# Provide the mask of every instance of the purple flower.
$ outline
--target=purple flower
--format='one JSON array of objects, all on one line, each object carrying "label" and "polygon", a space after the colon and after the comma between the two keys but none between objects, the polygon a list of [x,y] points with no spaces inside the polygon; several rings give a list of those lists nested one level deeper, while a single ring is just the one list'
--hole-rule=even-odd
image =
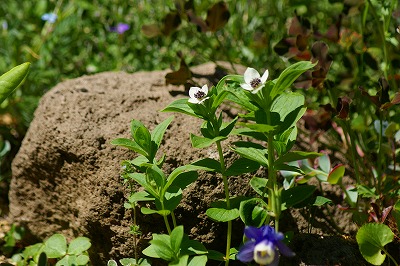
[{"label": "purple flower", "polygon": [[274,228],[266,225],[259,228],[248,226],[245,229],[244,234],[248,240],[241,248],[238,253],[237,258],[241,261],[245,263],[251,262],[253,260],[257,263],[264,266],[268,265],[273,266],[277,266],[279,262],[279,256],[278,249],[281,254],[288,256],[293,256],[296,254],[290,250],[282,241],[284,238],[283,234],[279,232],[275,232]]},{"label": "purple flower", "polygon": [[110,31],[113,32],[117,32],[118,34],[122,34],[126,31],[130,29],[130,26],[128,24],[122,23],[118,23],[116,27],[110,27]]},{"label": "purple flower", "polygon": [[56,22],[57,18],[57,15],[53,13],[46,13],[42,15],[41,18],[43,21],[47,21],[52,24]]}]

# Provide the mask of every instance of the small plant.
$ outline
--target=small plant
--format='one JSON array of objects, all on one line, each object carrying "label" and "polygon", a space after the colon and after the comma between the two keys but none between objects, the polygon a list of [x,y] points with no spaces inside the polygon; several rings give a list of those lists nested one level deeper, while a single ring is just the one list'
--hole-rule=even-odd
[{"label": "small plant", "polygon": [[74,239],[68,244],[66,238],[60,234],[55,234],[42,243],[38,243],[27,247],[20,254],[15,254],[12,258],[17,264],[17,266],[34,265],[43,266],[50,265],[47,261],[54,259],[56,260],[55,266],[62,266],[87,265],[89,262],[88,250],[91,246],[91,243],[89,239],[85,237],[78,237]]}]

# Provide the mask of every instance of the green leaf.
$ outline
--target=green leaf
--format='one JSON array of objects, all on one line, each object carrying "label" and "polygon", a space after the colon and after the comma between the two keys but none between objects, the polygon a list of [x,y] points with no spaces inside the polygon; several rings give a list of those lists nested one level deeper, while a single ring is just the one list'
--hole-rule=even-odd
[{"label": "green leaf", "polygon": [[203,158],[205,159],[201,159],[192,163],[192,165],[203,167],[205,169],[200,169],[202,170],[211,171],[221,173],[221,167],[220,162],[217,161],[217,160],[210,158]]},{"label": "green leaf", "polygon": [[211,139],[211,138],[202,137],[194,135],[195,134],[190,134],[190,138],[192,143],[192,146],[195,148],[204,148],[209,146],[218,141],[222,141],[223,140],[228,138],[224,136],[219,136]]},{"label": "green leaf", "polygon": [[190,255],[188,256],[195,255],[203,255],[208,253],[208,252],[204,245],[200,242],[196,240],[192,240],[186,235],[185,234],[181,245],[181,254]]},{"label": "green leaf", "polygon": [[337,184],[342,177],[344,176],[345,170],[345,166],[341,164],[336,166],[335,166],[329,174],[328,177],[327,181],[331,184]]},{"label": "green leaf", "polygon": [[[160,192],[162,188],[163,188],[166,182],[166,178],[163,172],[160,168],[153,164],[151,168],[147,168],[146,175],[146,183],[152,187],[155,191]],[[159,195],[162,196],[162,194]]]},{"label": "green leaf", "polygon": [[297,121],[302,117],[306,110],[304,106],[304,96],[298,93],[284,93],[276,98],[271,106],[272,122],[271,124],[275,125],[279,125],[281,133],[292,127],[296,125]]},{"label": "green leaf", "polygon": [[235,208],[230,210],[223,208],[210,208],[208,209],[207,209],[206,213],[209,218],[215,221],[221,222],[225,222],[233,220],[239,217],[239,210]]},{"label": "green leaf", "polygon": [[245,158],[240,158],[236,160],[235,160],[231,166],[229,166],[225,173],[226,176],[238,176],[247,173],[253,172],[259,169],[260,165],[256,162],[252,160]]},{"label": "green leaf", "polygon": [[275,83],[271,91],[270,96],[272,100],[276,96],[280,94],[292,85],[295,80],[303,73],[312,68],[316,65],[308,61],[300,61],[290,66],[283,71],[278,78]]},{"label": "green leaf", "polygon": [[129,200],[130,203],[134,203],[142,201],[151,201],[155,199],[155,198],[148,193],[149,192],[143,191],[138,191],[140,192],[136,192],[130,195]]},{"label": "green leaf", "polygon": [[222,253],[218,251],[212,250],[208,250],[208,252],[207,257],[212,260],[219,261],[225,261],[224,258],[225,258],[225,254]]},{"label": "green leaf", "polygon": [[107,262],[107,266],[118,266],[117,262],[114,260],[110,260]]},{"label": "green leaf", "polygon": [[153,240],[150,241],[151,245],[142,251],[142,253],[146,256],[156,258],[160,258],[166,261],[172,261],[175,257],[176,254],[174,252],[170,246],[170,239],[168,235],[168,238],[155,238],[155,234],[153,234]]},{"label": "green leaf", "polygon": [[179,204],[182,199],[182,192],[181,188],[174,186],[170,186],[168,190],[164,195],[165,198],[164,203],[164,210],[174,211]]},{"label": "green leaf", "polygon": [[317,159],[319,164],[320,169],[326,173],[330,173],[331,169],[331,164],[329,156],[326,154],[325,154]]},{"label": "green leaf", "polygon": [[182,255],[184,256],[180,256],[178,259],[173,261],[168,264],[168,266],[187,266],[188,261],[189,257],[188,255]]},{"label": "green leaf", "polygon": [[268,216],[268,205],[260,198],[253,198],[248,200],[240,202],[240,209],[239,207],[240,217],[241,219],[246,226],[250,226],[259,227],[264,224],[264,223]]},{"label": "green leaf", "polygon": [[71,256],[67,255],[64,257],[56,263],[56,266],[70,266],[77,265],[76,262],[76,257],[71,258],[69,257]]},{"label": "green leaf", "polygon": [[47,256],[45,252],[41,252],[38,259],[38,266],[47,266]]},{"label": "green leaf", "polygon": [[45,247],[43,251],[47,254],[48,258],[59,258],[66,255],[67,248],[67,244],[66,240],[64,236],[60,234],[54,234],[48,239],[44,242],[45,246]]},{"label": "green leaf", "polygon": [[235,147],[233,150],[241,156],[250,160],[254,161],[263,166],[268,166],[267,151],[267,149],[261,149],[253,147]]},{"label": "green leaf", "polygon": [[332,203],[332,200],[329,199],[325,197],[319,196],[317,196],[315,201],[313,205],[316,206],[323,206],[323,205]]},{"label": "green leaf", "polygon": [[186,265],[189,266],[206,266],[208,259],[206,255],[201,255],[199,256],[195,256],[190,259],[188,264]]},{"label": "green leaf", "polygon": [[87,265],[89,261],[89,256],[85,254],[81,254],[76,257],[76,261],[77,265]]},{"label": "green leaf", "polygon": [[[197,173],[192,171],[203,170],[207,170],[207,168],[200,166],[190,164],[188,165],[181,166],[173,170],[172,173],[168,176],[166,184],[163,187],[163,191],[162,189],[161,195],[163,195],[171,185],[174,185],[181,188],[182,189],[186,188],[186,186],[193,182],[197,179]],[[186,172],[192,172],[190,173],[184,173]]]},{"label": "green leaf", "polygon": [[356,237],[360,252],[366,260],[370,263],[374,265],[381,265],[385,260],[387,254],[382,254],[385,245],[393,241],[394,235],[390,228],[384,224],[374,223],[369,223],[362,226],[358,231]]},{"label": "green leaf", "polygon": [[172,116],[171,116],[155,127],[151,134],[151,140],[156,144],[157,148],[159,147],[161,143],[165,132],[172,121],[174,117]]},{"label": "green leaf", "polygon": [[275,164],[282,164],[286,162],[290,162],[300,160],[311,158],[315,158],[322,155],[321,153],[313,152],[294,151],[290,152],[289,152],[279,158],[275,161]]},{"label": "green leaf", "polygon": [[182,226],[176,226],[172,231],[170,235],[170,239],[172,250],[177,254],[179,253],[180,249],[184,234],[184,227]]},{"label": "green leaf", "polygon": [[35,257],[35,256],[40,254],[41,252],[45,247],[46,246],[42,243],[38,243],[33,245],[28,246],[24,249],[23,254],[22,252],[24,258]]},{"label": "green leaf", "polygon": [[223,123],[220,129],[220,131],[219,135],[222,136],[228,136],[231,132],[233,129],[237,121],[238,117],[235,117],[233,120],[228,123]]},{"label": "green leaf", "polygon": [[147,183],[146,175],[141,173],[129,173],[128,176],[129,178],[134,180],[138,183],[143,187],[144,187],[146,191],[156,198],[159,198],[159,194],[158,193],[151,185]]},{"label": "green leaf", "polygon": [[0,76],[0,104],[10,95],[12,94],[14,90],[20,86],[23,82],[28,74],[30,65],[29,61],[13,68],[7,72]]},{"label": "green leaf", "polygon": [[256,123],[258,124],[252,123],[239,123],[240,126],[246,127],[254,131],[261,133],[268,133],[274,131],[277,127],[278,126],[274,126],[265,124]]},{"label": "green leaf", "polygon": [[309,185],[302,185],[291,188],[287,190],[283,190],[281,195],[282,199],[282,210],[293,206],[305,200],[311,196],[314,192],[316,188],[315,186]]},{"label": "green leaf", "polygon": [[68,248],[68,254],[73,254],[77,255],[81,254],[85,251],[86,251],[91,247],[91,243],[89,238],[83,237],[77,237],[77,238],[71,241]]},{"label": "green leaf", "polygon": [[151,154],[151,135],[149,131],[146,127],[142,126],[137,128],[136,129],[134,133],[133,138],[139,146],[149,154]]},{"label": "green leaf", "polygon": [[194,112],[188,105],[188,98],[183,98],[175,101],[168,105],[167,107],[162,110],[162,112],[176,112],[181,113],[199,118],[201,118],[201,117],[194,113]]},{"label": "green leaf", "polygon": [[155,210],[145,207],[141,207],[141,212],[146,215],[151,214],[153,214],[160,213],[156,210]]},{"label": "green leaf", "polygon": [[142,155],[147,157],[148,155],[148,153],[143,149],[134,141],[129,139],[123,138],[118,138],[111,141],[111,143],[112,145],[121,146],[129,149]]},{"label": "green leaf", "polygon": [[[249,183],[252,188],[260,195],[261,195],[262,197],[263,193],[265,197],[268,195],[268,190],[266,190],[265,189],[266,188],[268,180],[269,179],[264,178],[254,177],[252,179],[251,177],[250,183]],[[264,194],[264,189],[266,193]]]}]

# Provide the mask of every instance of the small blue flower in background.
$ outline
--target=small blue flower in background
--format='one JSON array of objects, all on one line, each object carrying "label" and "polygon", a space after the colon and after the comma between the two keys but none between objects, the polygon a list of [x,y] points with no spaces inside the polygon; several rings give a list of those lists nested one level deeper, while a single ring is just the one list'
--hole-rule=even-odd
[{"label": "small blue flower in background", "polygon": [[284,238],[283,234],[275,232],[274,228],[266,225],[259,228],[248,226],[245,229],[244,234],[248,240],[241,248],[238,253],[237,258],[241,261],[245,263],[251,262],[253,260],[257,263],[264,266],[277,266],[279,262],[279,256],[278,249],[281,254],[289,257],[295,255],[282,241]]},{"label": "small blue flower in background", "polygon": [[126,31],[130,29],[130,26],[128,24],[122,23],[118,23],[116,27],[110,27],[110,31],[113,32],[117,32],[118,34],[122,34]]},{"label": "small blue flower in background", "polygon": [[57,15],[53,13],[46,13],[42,15],[41,19],[44,21],[48,21],[48,22],[53,24],[54,23],[55,23],[57,19]]}]

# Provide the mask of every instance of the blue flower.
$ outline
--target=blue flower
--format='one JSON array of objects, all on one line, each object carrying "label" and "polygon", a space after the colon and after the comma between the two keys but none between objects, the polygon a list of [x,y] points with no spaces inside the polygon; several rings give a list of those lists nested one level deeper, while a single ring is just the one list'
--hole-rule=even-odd
[{"label": "blue flower", "polygon": [[57,15],[53,13],[47,13],[43,14],[41,18],[43,21],[47,21],[52,24],[56,22],[57,18]]},{"label": "blue flower", "polygon": [[122,34],[126,31],[130,29],[130,26],[128,24],[122,23],[118,23],[116,27],[111,27],[110,30],[112,32],[117,32],[118,34]]},{"label": "blue flower", "polygon": [[293,256],[296,254],[290,250],[282,241],[284,238],[283,234],[275,231],[273,227],[267,226],[263,226],[259,228],[248,226],[245,229],[244,233],[248,241],[243,245],[239,251],[237,258],[241,261],[245,263],[251,262],[253,260],[257,263],[264,266],[268,265],[273,266],[277,266],[279,262],[279,256],[278,249],[281,254],[288,256]]}]

